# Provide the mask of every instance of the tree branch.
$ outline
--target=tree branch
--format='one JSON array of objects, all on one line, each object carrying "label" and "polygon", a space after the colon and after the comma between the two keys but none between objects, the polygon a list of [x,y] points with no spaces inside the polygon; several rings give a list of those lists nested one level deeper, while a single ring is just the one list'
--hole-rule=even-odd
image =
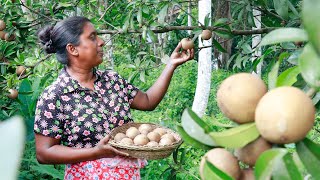
[{"label": "tree branch", "polygon": [[[197,28],[203,28],[200,26],[166,26],[162,28],[160,28],[150,29],[155,33],[163,33],[175,30],[193,30]],[[252,30],[233,30],[230,32],[234,35],[243,35],[262,34],[267,33],[271,31],[277,29],[272,27],[270,28],[264,28]],[[118,34],[131,33],[141,33],[144,31],[140,30],[129,30],[126,32],[122,31],[124,30],[118,29],[120,30],[101,30],[97,33],[102,34],[113,34],[120,33]],[[217,30],[221,31],[228,32],[226,29],[214,27],[215,26],[209,26],[205,29],[208,29],[212,31]]]}]

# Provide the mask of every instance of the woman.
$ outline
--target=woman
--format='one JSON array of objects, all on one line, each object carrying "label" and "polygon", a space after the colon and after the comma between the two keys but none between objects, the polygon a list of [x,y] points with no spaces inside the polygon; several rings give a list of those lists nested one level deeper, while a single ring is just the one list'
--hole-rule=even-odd
[{"label": "woman", "polygon": [[38,37],[43,47],[47,53],[56,53],[57,60],[65,65],[57,79],[53,84],[46,88],[38,101],[34,126],[37,158],[40,163],[47,164],[66,164],[65,179],[140,179],[140,169],[145,165],[146,161],[130,158],[127,154],[108,145],[110,129],[131,121],[130,108],[141,110],[152,110],[159,104],[166,92],[175,68],[181,64],[193,58],[194,50],[180,52],[181,42],[176,48],[172,54],[169,62],[156,82],[147,92],[143,92],[120,77],[117,73],[110,71],[99,71],[94,69],[102,62],[104,41],[100,38],[91,22],[86,17],[72,17],[58,23],[54,26],[47,26],[39,32]]}]

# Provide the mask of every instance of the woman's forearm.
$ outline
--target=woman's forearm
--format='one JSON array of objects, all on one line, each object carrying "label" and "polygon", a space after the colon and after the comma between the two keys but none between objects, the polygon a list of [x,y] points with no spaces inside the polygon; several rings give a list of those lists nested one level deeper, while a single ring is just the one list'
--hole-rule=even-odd
[{"label": "woman's forearm", "polygon": [[160,103],[164,96],[167,91],[169,85],[175,69],[177,68],[175,66],[171,64],[167,64],[165,68],[159,77],[156,81],[146,92],[147,97],[149,101],[149,105],[151,109],[153,109]]},{"label": "woman's forearm", "polygon": [[40,163],[45,164],[68,164],[75,163],[97,159],[99,158],[98,154],[96,152],[95,148],[74,148],[68,147],[61,145],[55,145],[42,151],[38,151],[37,154],[37,159]]}]

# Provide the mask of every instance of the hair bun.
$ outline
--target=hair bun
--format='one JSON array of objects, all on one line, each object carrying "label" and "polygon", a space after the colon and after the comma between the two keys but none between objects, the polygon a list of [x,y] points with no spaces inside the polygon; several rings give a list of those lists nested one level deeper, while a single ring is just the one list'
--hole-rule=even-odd
[{"label": "hair bun", "polygon": [[40,30],[38,33],[38,38],[43,48],[46,52],[46,53],[50,54],[52,53],[56,53],[56,49],[52,41],[52,36],[51,38],[52,31],[54,27],[55,26],[49,25],[41,29]]}]

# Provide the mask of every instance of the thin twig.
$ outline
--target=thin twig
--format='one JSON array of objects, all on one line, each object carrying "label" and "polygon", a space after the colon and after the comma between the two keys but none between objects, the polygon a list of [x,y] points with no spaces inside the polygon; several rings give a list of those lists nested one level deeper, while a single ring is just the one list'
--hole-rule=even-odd
[{"label": "thin twig", "polygon": [[114,1],[104,12],[101,16],[98,21],[99,21],[104,17],[106,13],[115,3]]},{"label": "thin twig", "polygon": [[36,11],[27,6],[21,1],[20,0],[20,5],[24,6],[26,8],[30,11],[43,17],[49,19],[47,20],[59,21],[59,20],[52,18],[51,18]]}]

